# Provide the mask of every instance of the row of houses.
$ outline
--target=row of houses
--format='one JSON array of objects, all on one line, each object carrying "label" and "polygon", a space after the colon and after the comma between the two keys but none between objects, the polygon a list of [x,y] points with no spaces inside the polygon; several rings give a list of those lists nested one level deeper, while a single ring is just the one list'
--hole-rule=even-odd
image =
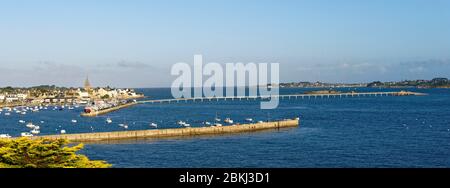
[{"label": "row of houses", "polygon": [[90,89],[88,90],[79,88],[77,89],[73,89],[62,91],[54,91],[42,93],[37,94],[32,91],[20,91],[23,93],[0,93],[0,103],[14,103],[18,102],[41,103],[86,103],[93,100],[118,99],[124,99],[137,98],[143,96],[138,94],[132,89],[118,89],[102,88]]}]

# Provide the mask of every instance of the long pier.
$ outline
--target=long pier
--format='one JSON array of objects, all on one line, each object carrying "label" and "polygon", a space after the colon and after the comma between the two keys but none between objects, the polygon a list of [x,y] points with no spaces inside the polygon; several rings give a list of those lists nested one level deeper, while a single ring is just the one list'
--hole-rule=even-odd
[{"label": "long pier", "polygon": [[193,102],[214,101],[225,100],[223,101],[232,100],[264,100],[272,98],[287,99],[300,99],[323,98],[339,98],[350,97],[379,96],[416,96],[427,95],[423,93],[412,92],[406,91],[401,91],[399,92],[363,92],[359,93],[355,92],[344,93],[322,94],[301,94],[279,95],[273,95],[251,96],[242,96],[220,97],[212,97],[190,98],[163,99],[155,100],[150,100],[138,101],[138,103],[173,103],[186,102],[190,101]]},{"label": "long pier", "polygon": [[125,108],[133,106],[138,104],[142,104],[151,103],[151,104],[158,103],[171,103],[190,102],[216,101],[225,100],[223,101],[232,100],[265,100],[273,98],[286,99],[300,99],[323,98],[340,98],[349,97],[378,96],[408,96],[415,95],[413,96],[427,95],[423,93],[404,91],[399,92],[354,92],[344,93],[322,94],[301,94],[279,95],[271,95],[249,96],[242,96],[220,97],[212,97],[190,98],[185,98],[163,99],[147,100],[143,100],[122,105],[110,108],[92,112],[88,113],[82,113],[81,116],[86,117],[94,117],[105,114]]},{"label": "long pier", "polygon": [[212,135],[225,134],[248,132],[252,132],[256,131],[265,130],[285,128],[292,127],[299,127],[299,119],[297,119],[277,121],[238,125],[202,127],[182,128],[161,129],[149,130],[127,131],[107,132],[91,133],[73,134],[55,135],[32,137],[32,139],[66,139],[70,141],[77,142],[89,142],[102,141],[115,140],[128,139],[151,138],[181,137],[186,136]]}]

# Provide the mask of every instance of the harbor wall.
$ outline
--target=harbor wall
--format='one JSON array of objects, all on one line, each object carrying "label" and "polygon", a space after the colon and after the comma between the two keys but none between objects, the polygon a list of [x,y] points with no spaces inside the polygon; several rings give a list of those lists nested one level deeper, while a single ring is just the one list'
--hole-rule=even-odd
[{"label": "harbor wall", "polygon": [[132,102],[134,103],[131,103],[125,104],[110,108],[102,110],[89,113],[82,113],[81,116],[86,117],[94,117],[100,115],[106,114],[114,111],[121,110],[119,109],[130,107],[135,105],[139,103]]},{"label": "harbor wall", "polygon": [[202,127],[182,128],[162,129],[150,130],[128,131],[109,132],[93,133],[72,134],[56,135],[33,137],[33,139],[38,139],[42,138],[49,139],[67,139],[71,141],[78,142],[100,141],[113,140],[126,139],[149,138],[158,138],[171,137],[190,136],[203,135],[220,134],[224,134],[256,131],[260,130],[275,129],[291,127],[295,127],[299,126],[299,120],[288,120],[269,122],[258,123],[227,126],[217,127]]}]

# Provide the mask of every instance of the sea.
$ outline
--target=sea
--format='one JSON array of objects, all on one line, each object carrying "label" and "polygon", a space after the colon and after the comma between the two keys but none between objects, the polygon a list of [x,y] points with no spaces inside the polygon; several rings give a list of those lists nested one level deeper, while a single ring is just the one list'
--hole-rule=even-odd
[{"label": "sea", "polygon": [[[23,132],[30,132],[25,123],[31,122],[40,126],[41,135],[59,134],[63,129],[68,133],[119,131],[126,130],[118,124],[129,124],[128,130],[139,130],[156,129],[151,123],[158,124],[158,129],[169,128],[179,128],[178,121],[184,121],[194,126],[203,126],[204,121],[213,122],[216,117],[221,119],[230,118],[237,123],[244,123],[248,117],[256,121],[268,121],[300,117],[300,127],[247,133],[156,139],[145,139],[112,141],[85,143],[85,148],[79,153],[87,155],[91,160],[105,160],[116,168],[333,168],[346,167],[350,168],[383,167],[405,168],[450,167],[450,89],[416,89],[412,88],[406,90],[429,94],[425,96],[339,97],[324,98],[286,99],[281,100],[278,108],[270,110],[260,110],[260,100],[238,100],[170,103],[158,104],[141,104],[94,118],[79,117],[84,108],[64,109],[49,107],[38,112],[28,112],[24,115],[13,112],[8,117],[3,110],[0,115],[0,133],[18,137]],[[161,99],[172,98],[170,88],[136,89],[145,94],[148,99]],[[336,88],[344,92],[354,91],[359,92],[398,91],[406,89],[354,88]],[[298,94],[317,89],[311,88],[281,88],[280,94]],[[106,123],[107,118],[111,119],[113,123]]]}]

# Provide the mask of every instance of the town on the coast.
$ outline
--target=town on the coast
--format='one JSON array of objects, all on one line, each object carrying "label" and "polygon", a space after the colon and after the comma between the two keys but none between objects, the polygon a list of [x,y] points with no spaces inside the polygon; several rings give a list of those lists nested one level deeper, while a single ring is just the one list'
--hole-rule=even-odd
[{"label": "town on the coast", "polygon": [[121,103],[126,103],[132,100],[143,97],[145,95],[137,93],[134,89],[126,88],[122,89],[107,87],[92,87],[88,78],[87,77],[84,83],[84,87],[80,88],[72,88],[52,86],[47,85],[25,88],[16,88],[10,87],[0,88],[0,107],[30,106],[55,105],[78,105],[97,106],[97,107],[106,106],[117,105]]}]

